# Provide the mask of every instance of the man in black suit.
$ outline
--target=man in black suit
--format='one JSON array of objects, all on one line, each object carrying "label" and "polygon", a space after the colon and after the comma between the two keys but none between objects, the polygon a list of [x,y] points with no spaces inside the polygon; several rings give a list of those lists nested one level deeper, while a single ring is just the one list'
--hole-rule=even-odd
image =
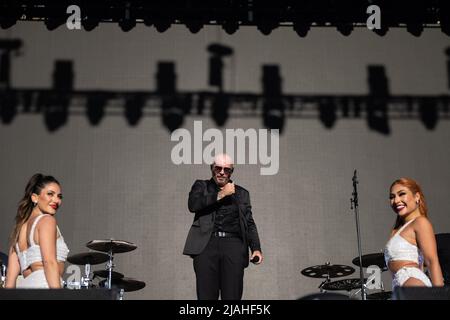
[{"label": "man in black suit", "polygon": [[[255,264],[260,264],[263,260],[257,228],[252,216],[249,192],[245,189],[233,183],[230,179],[234,169],[232,160],[228,155],[222,154],[217,156],[211,166],[212,178],[208,180],[196,180],[189,194],[188,205],[189,211],[196,214],[188,235],[183,253],[192,257],[196,277],[197,297],[201,300],[217,300],[220,294],[222,300],[238,300],[242,299],[244,270],[249,264],[249,259]],[[249,257],[249,247],[252,253],[250,259]]]}]

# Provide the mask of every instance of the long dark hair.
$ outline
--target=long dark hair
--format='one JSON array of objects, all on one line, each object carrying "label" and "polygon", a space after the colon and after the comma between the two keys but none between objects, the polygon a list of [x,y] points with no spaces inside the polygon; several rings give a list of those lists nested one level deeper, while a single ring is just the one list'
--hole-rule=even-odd
[{"label": "long dark hair", "polygon": [[13,246],[18,240],[18,238],[22,225],[27,222],[31,215],[34,205],[31,199],[32,194],[37,194],[38,196],[47,184],[52,183],[60,184],[53,176],[45,175],[39,173],[33,175],[28,182],[25,188],[24,196],[22,198],[19,202],[17,212],[15,219],[15,225],[10,237],[10,245]]},{"label": "long dark hair", "polygon": [[[403,177],[396,180],[391,184],[390,191],[394,185],[398,184],[403,186],[409,189],[412,193],[414,195],[418,193],[420,197],[419,204],[419,211],[422,216],[428,217],[428,209],[426,204],[425,197],[419,184],[414,180],[410,178]],[[399,228],[401,224],[401,220],[399,216],[397,216],[393,230],[394,229],[398,229]]]}]

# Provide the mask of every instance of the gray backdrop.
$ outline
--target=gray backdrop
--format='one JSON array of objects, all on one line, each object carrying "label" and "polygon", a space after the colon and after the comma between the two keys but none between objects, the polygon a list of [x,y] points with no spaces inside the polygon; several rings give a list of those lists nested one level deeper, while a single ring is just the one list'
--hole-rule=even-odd
[{"label": "gray backdrop", "polygon": [[[450,128],[447,120],[442,120],[434,131],[426,130],[419,120],[390,120],[392,133],[388,136],[369,130],[364,119],[340,119],[331,130],[325,129],[318,119],[287,119],[285,132],[280,139],[280,170],[276,176],[260,176],[258,165],[239,165],[235,171],[234,180],[251,192],[254,217],[258,226],[265,259],[263,266],[246,268],[244,299],[293,299],[317,290],[320,280],[301,276],[301,269],[327,262],[350,265],[357,252],[355,220],[350,205],[353,169],[359,172],[360,220],[363,254],[381,252],[396,215],[389,209],[388,188],[392,181],[401,176],[411,176],[421,183],[429,204],[430,216],[436,232],[450,232],[448,190],[450,154],[448,147]],[[295,94],[367,94],[367,65],[378,64],[385,66],[392,94],[422,94],[439,95],[448,93],[445,50],[449,39],[437,29],[427,29],[419,39],[402,30],[391,30],[383,39],[364,29],[358,29],[347,39],[333,29],[313,29],[305,39],[299,38],[291,28],[279,28],[267,37],[250,27],[241,29],[231,37],[212,25],[194,36],[184,26],[174,26],[163,34],[142,25],[125,34],[115,24],[102,25],[92,32],[60,30],[49,32],[42,23],[20,23],[11,29],[0,31],[0,38],[20,38],[25,42],[20,54],[12,59],[12,87],[50,88],[54,60],[73,59],[76,89],[154,90],[157,61],[172,61],[176,63],[178,90],[208,90],[208,44],[218,42],[234,47],[234,56],[225,62],[225,90],[237,92],[261,92],[262,64],[276,64],[280,66],[284,92]],[[2,174],[0,210],[0,250],[5,252],[17,205],[29,177],[36,172],[52,174],[62,182],[65,203],[58,213],[58,222],[72,254],[87,251],[85,244],[92,239],[116,238],[133,242],[139,247],[135,251],[116,255],[117,271],[146,282],[145,289],[127,294],[128,299],[195,299],[195,280],[191,259],[181,254],[192,216],[187,209],[187,194],[194,180],[211,176],[206,165],[173,165],[170,156],[174,143],[158,117],[146,115],[136,127],[129,127],[121,112],[106,117],[98,127],[92,127],[82,112],[70,115],[67,125],[53,133],[46,129],[42,115],[20,113],[10,125],[0,124],[0,166]],[[262,128],[261,118],[233,115],[226,124],[226,128]],[[203,129],[216,127],[208,115],[185,118],[184,127],[192,131],[194,120],[203,120]],[[390,275],[383,273],[384,285],[390,289]]]}]

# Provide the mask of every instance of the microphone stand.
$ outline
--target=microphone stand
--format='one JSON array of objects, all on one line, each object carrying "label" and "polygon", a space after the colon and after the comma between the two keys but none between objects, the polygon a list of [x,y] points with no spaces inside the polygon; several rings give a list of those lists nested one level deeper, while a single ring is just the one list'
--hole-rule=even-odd
[{"label": "microphone stand", "polygon": [[352,179],[353,183],[353,198],[350,199],[351,203],[351,209],[353,209],[355,213],[356,224],[357,232],[357,239],[359,259],[360,274],[361,290],[361,294],[362,300],[366,300],[366,286],[364,280],[364,276],[362,264],[361,242],[359,222],[358,198],[357,187],[358,182],[357,177],[357,172],[355,169],[354,174]]}]

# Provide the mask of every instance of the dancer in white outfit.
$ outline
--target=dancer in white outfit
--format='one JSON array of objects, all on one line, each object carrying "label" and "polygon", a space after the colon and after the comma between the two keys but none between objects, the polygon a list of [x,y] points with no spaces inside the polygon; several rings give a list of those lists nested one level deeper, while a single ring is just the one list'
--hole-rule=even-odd
[{"label": "dancer in white outfit", "polygon": [[64,264],[69,251],[57,225],[54,216],[61,204],[62,200],[61,188],[59,183],[54,177],[35,174],[28,183],[25,189],[25,195],[19,203],[16,219],[16,224],[11,235],[7,274],[5,288],[61,288],[62,281],[61,276],[64,270]]},{"label": "dancer in white outfit", "polygon": [[[435,235],[431,224],[427,217],[427,209],[424,196],[420,187],[414,180],[407,178],[402,178],[393,182],[390,189],[390,203],[392,208],[398,215],[389,240],[386,245],[384,252],[386,264],[392,273],[393,277],[392,285],[393,289],[398,286],[443,286],[443,278],[437,254]],[[428,269],[431,279],[422,271],[425,265]]]}]

